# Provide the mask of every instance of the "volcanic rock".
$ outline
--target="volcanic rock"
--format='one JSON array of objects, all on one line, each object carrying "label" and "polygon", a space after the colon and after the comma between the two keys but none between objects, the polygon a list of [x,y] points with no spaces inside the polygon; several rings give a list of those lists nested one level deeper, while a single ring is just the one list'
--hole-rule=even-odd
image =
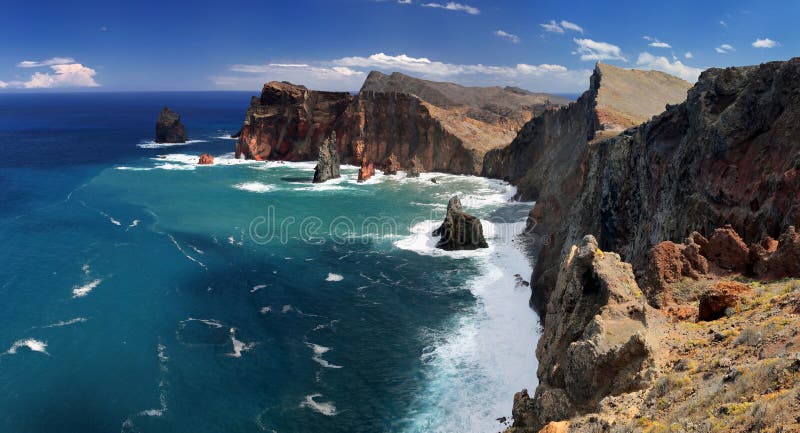
[{"label": "volcanic rock", "polygon": [[450,199],[448,203],[446,216],[440,227],[433,231],[433,236],[441,236],[437,244],[437,248],[451,251],[454,250],[469,250],[489,247],[483,235],[483,229],[480,219],[464,212],[460,201],[457,196]]},{"label": "volcanic rock", "polygon": [[407,170],[407,177],[414,178],[419,177],[420,173],[424,171],[422,165],[417,157],[415,157],[410,160]]},{"label": "volcanic rock", "polygon": [[361,166],[358,175],[358,182],[363,182],[375,175],[375,170],[373,161],[367,161],[366,156],[362,157]]},{"label": "volcanic rock", "polygon": [[463,174],[480,174],[484,155],[489,150],[509,144],[523,124],[546,109],[567,103],[566,99],[552,95],[531,93],[517,89],[496,87],[480,88],[422,80],[397,73],[388,75],[371,72],[357,97],[345,92],[321,92],[284,82],[270,82],[263,87],[261,96],[252,98],[236,148],[237,157],[299,161],[313,159],[327,131],[336,131],[339,138],[337,149],[344,163],[359,164],[364,150],[369,161],[385,161],[392,153],[403,167],[415,156],[425,166],[432,170]]},{"label": "volcanic rock", "polygon": [[214,157],[211,155],[207,153],[203,153],[200,157],[198,163],[200,165],[209,165],[214,163]]},{"label": "volcanic rock", "polygon": [[321,183],[336,178],[340,178],[340,164],[336,148],[336,134],[334,131],[326,141],[319,148],[318,161],[315,170],[313,181],[315,183]]},{"label": "volcanic rock", "polygon": [[738,272],[744,272],[747,267],[749,249],[741,238],[729,224],[715,230],[703,252],[712,262],[723,269]]},{"label": "volcanic rock", "polygon": [[187,141],[187,139],[184,125],[180,122],[180,115],[172,111],[167,107],[165,107],[160,113],[156,123],[156,143],[183,143]]},{"label": "volcanic rock", "polygon": [[549,299],[544,327],[536,352],[539,363],[538,373],[539,385],[532,400],[526,393],[516,395],[514,407],[514,426],[522,432],[537,432],[549,422],[563,420],[572,416],[596,411],[601,400],[607,397],[643,389],[650,384],[654,355],[647,324],[652,318],[634,278],[631,265],[621,261],[619,255],[601,251],[594,236],[584,236],[580,245],[573,246],[561,266],[556,285]]},{"label": "volcanic rock", "polygon": [[385,161],[383,165],[383,171],[385,175],[396,175],[398,171],[402,168],[396,156],[392,153]]},{"label": "volcanic rock", "polygon": [[680,282],[685,278],[691,278],[697,281],[708,273],[709,267],[707,259],[700,254],[701,247],[693,240],[700,234],[693,235],[683,244],[677,244],[670,241],[665,241],[658,244],[650,250],[642,286],[645,295],[652,306],[659,308],[667,306],[673,302],[673,298],[670,292],[670,286]]},{"label": "volcanic rock", "polygon": [[742,294],[749,292],[751,290],[749,286],[743,284],[730,281],[720,281],[700,297],[698,316],[698,320],[703,321],[710,321],[718,319],[726,315],[728,311],[737,311],[741,306]]}]

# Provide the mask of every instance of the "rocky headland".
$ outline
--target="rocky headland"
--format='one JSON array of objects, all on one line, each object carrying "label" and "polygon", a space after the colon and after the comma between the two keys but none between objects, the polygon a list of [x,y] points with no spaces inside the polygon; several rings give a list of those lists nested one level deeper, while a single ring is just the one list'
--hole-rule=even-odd
[{"label": "rocky headland", "polygon": [[[515,396],[513,432],[625,432],[800,431],[800,300],[799,237],[794,227],[800,222],[800,180],[800,58],[748,67],[708,69],[688,92],[684,102],[670,105],[653,119],[608,138],[595,132],[616,130],[601,125],[623,118],[618,101],[604,123],[598,113],[604,80],[611,75],[599,64],[589,91],[574,105],[532,120],[513,143],[483,168],[518,183],[526,196],[538,200],[530,215],[527,233],[537,265],[532,279],[533,303],[541,313],[544,327],[537,351],[539,384],[533,395],[522,391]],[[527,169],[506,152],[530,156]],[[587,109],[583,118],[570,110]],[[566,133],[572,137],[553,146]]]},{"label": "rocky headland", "polygon": [[271,82],[264,85],[261,96],[252,98],[236,147],[236,157],[261,160],[314,160],[325,137],[334,131],[338,135],[337,150],[343,163],[360,165],[363,159],[385,165],[392,154],[401,168],[408,169],[415,157],[417,171],[439,171],[460,174],[481,174],[485,152],[508,145],[526,122],[548,109],[566,104],[567,100],[558,96],[534,93],[511,87],[466,87],[455,84],[427,81],[396,73],[389,75],[371,72],[357,95],[344,92],[322,92],[285,82]]},{"label": "rocky headland", "polygon": [[187,138],[185,128],[180,119],[180,115],[172,111],[167,107],[165,107],[160,113],[155,126],[155,143],[183,143],[187,141]]}]

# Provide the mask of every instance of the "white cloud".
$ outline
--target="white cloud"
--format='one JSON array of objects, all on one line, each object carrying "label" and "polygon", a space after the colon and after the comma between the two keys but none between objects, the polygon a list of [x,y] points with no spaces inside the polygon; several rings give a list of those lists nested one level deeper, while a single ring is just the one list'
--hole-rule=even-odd
[{"label": "white cloud", "polygon": [[422,4],[423,7],[438,8],[453,11],[462,11],[472,15],[476,15],[480,13],[479,9],[475,7],[459,3],[451,2],[446,3],[448,4],[434,3],[428,3]]},{"label": "white cloud", "polygon": [[758,37],[756,41],[752,43],[752,46],[756,48],[771,48],[782,45],[778,42],[767,38],[762,39]]},{"label": "white cloud", "polygon": [[73,58],[65,57],[55,57],[46,60],[40,61],[21,61],[15,66],[25,68],[30,68],[50,66],[64,64],[76,63]]},{"label": "white cloud", "polygon": [[54,73],[43,73],[37,72],[32,75],[29,81],[23,83],[23,87],[28,88],[49,88],[72,87],[98,87],[99,85],[94,79],[96,71],[79,63],[73,63],[69,64],[57,64],[50,66]]},{"label": "white cloud", "polygon": [[736,50],[729,44],[723,44],[718,47],[714,48],[717,53],[727,53]]},{"label": "white cloud", "polygon": [[567,30],[570,30],[582,33],[584,32],[583,28],[576,24],[562,19],[561,23],[561,27],[562,27]]},{"label": "white cloud", "polygon": [[643,52],[639,54],[636,64],[637,68],[658,70],[681,78],[692,83],[696,82],[703,69],[689,66],[684,64],[678,60],[671,62],[666,57],[660,56],[655,56],[647,52]]},{"label": "white cloud", "polygon": [[0,81],[0,89],[5,88],[9,86],[9,84],[3,81]]},{"label": "white cloud", "polygon": [[627,61],[627,59],[622,55],[621,50],[618,46],[604,42],[599,42],[589,39],[573,39],[578,46],[577,50],[572,54],[581,54],[581,60],[586,61],[617,60]]},{"label": "white cloud", "polygon": [[728,27],[728,25],[725,20],[720,20],[719,23],[721,25],[724,27]]},{"label": "white cloud", "polygon": [[534,90],[545,90],[553,92],[572,92],[585,90],[591,70],[570,70],[561,65],[547,64],[534,65],[522,64],[511,66],[498,66],[478,64],[456,64],[434,61],[424,57],[417,58],[402,54],[394,56],[383,53],[377,53],[366,57],[360,56],[347,57],[326,61],[310,62],[310,64],[274,63],[259,65],[233,65],[229,71],[248,74],[245,76],[222,76],[213,78],[218,87],[233,89],[258,89],[265,81],[284,80],[304,85],[312,89],[327,90],[355,90],[361,87],[368,70],[378,70],[388,73],[397,71],[407,73],[421,78],[442,81],[454,81],[464,85],[515,85]]},{"label": "white cloud", "polygon": [[398,0],[397,3],[400,4],[412,4],[412,0]]},{"label": "white cloud", "polygon": [[656,41],[649,44],[648,43],[649,46],[659,48],[673,48],[667,43],[659,41]]},{"label": "white cloud", "polygon": [[690,52],[686,52],[684,55],[685,58],[687,59],[691,59],[693,58],[693,54]]},{"label": "white cloud", "polygon": [[557,23],[553,20],[552,20],[548,23],[540,24],[540,25],[545,31],[555,33],[564,33],[564,29]]},{"label": "white cloud", "polygon": [[506,32],[502,30],[495,30],[497,31],[493,32],[496,36],[506,39],[511,42],[516,44],[520,42],[520,38],[517,36]]}]

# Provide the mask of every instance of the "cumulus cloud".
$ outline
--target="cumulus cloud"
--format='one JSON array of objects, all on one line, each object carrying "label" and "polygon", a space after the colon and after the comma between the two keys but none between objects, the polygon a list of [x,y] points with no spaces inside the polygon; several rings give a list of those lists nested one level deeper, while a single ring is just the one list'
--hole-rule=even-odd
[{"label": "cumulus cloud", "polygon": [[73,58],[65,57],[55,57],[41,61],[21,61],[15,66],[23,68],[30,68],[51,66],[55,65],[75,63],[75,61]]},{"label": "cumulus cloud", "polygon": [[714,48],[717,53],[728,53],[735,50],[734,47],[729,44],[723,44],[718,47]]},{"label": "cumulus cloud", "polygon": [[502,30],[497,30],[493,33],[499,37],[507,40],[511,42],[516,44],[520,42],[520,38],[517,36],[506,32]]},{"label": "cumulus cloud", "polygon": [[23,87],[28,88],[50,88],[73,87],[98,87],[99,85],[94,79],[96,71],[79,63],[73,63],[69,64],[58,64],[50,66],[54,73],[43,73],[37,72],[32,75],[29,81],[23,83]]},{"label": "cumulus cloud", "polygon": [[693,53],[689,52],[686,52],[684,55],[685,58],[688,59],[692,59],[693,57]]},{"label": "cumulus cloud", "polygon": [[582,27],[574,23],[564,20],[561,21],[561,26],[563,29],[575,31],[581,33],[585,32],[584,31]]},{"label": "cumulus cloud", "polygon": [[604,42],[599,42],[589,39],[574,39],[574,42],[579,46],[573,54],[581,54],[580,60],[586,61],[617,60],[628,61],[622,54],[621,50],[618,46]]},{"label": "cumulus cloud", "polygon": [[642,69],[649,69],[658,70],[681,78],[692,83],[696,82],[703,69],[689,66],[684,64],[678,60],[671,61],[665,57],[661,56],[655,56],[647,52],[644,52],[639,54],[636,64],[637,68]]},{"label": "cumulus cloud", "polygon": [[214,77],[215,84],[223,88],[259,88],[263,82],[273,80],[285,80],[305,85],[310,88],[322,90],[355,90],[361,87],[367,71],[378,70],[388,73],[397,71],[407,73],[421,78],[442,81],[454,81],[464,85],[515,85],[534,90],[545,90],[557,92],[573,92],[585,89],[591,70],[571,70],[561,65],[549,64],[531,65],[522,63],[512,66],[498,66],[478,64],[456,64],[436,61],[423,57],[412,57],[405,54],[391,55],[378,53],[368,56],[353,56],[307,64],[275,63],[260,65],[235,65],[230,68],[231,72],[242,73],[248,75]]},{"label": "cumulus cloud", "polygon": [[422,4],[423,7],[438,8],[453,11],[462,11],[472,15],[478,15],[481,11],[477,8],[469,5],[453,2],[449,2],[445,4],[439,3],[428,3]]},{"label": "cumulus cloud", "polygon": [[757,38],[755,42],[752,43],[752,46],[756,48],[772,48],[778,46],[780,46],[780,43],[776,41],[772,40],[768,38],[760,39],[762,38]]}]

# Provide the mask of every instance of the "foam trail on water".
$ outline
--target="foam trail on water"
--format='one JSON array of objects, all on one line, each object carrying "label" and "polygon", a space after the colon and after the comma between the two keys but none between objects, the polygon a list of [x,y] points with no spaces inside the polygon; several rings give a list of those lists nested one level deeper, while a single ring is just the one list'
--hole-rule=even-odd
[{"label": "foam trail on water", "polygon": [[318,402],[314,400],[317,398],[322,397],[322,394],[317,393],[306,396],[304,401],[300,403],[299,407],[304,408],[308,408],[313,410],[323,415],[328,416],[335,416],[337,412],[335,406],[333,402]]},{"label": "foam trail on water", "polygon": [[92,281],[81,286],[74,286],[72,290],[73,294],[73,298],[85,297],[87,295],[103,281],[100,279],[96,279]]},{"label": "foam trail on water", "polygon": [[205,264],[186,253],[177,241],[171,234],[167,234],[167,235],[172,242],[181,253],[188,259],[196,263],[200,266],[205,269],[207,269],[207,268]]},{"label": "foam trail on water", "polygon": [[232,357],[239,358],[242,356],[242,352],[248,351],[255,347],[255,343],[245,343],[241,341],[236,339],[235,328],[231,327],[230,330],[230,335],[231,341],[233,348],[233,352],[227,355]]},{"label": "foam trail on water", "polygon": [[121,432],[124,433],[131,433],[139,431],[135,428],[134,419],[138,417],[161,417],[168,411],[167,400],[167,395],[166,391],[167,385],[166,376],[168,372],[167,362],[170,360],[166,353],[166,346],[161,343],[157,344],[157,354],[159,362],[159,381],[158,385],[159,393],[159,407],[143,410],[129,417],[123,422]]},{"label": "foam trail on water", "polygon": [[87,322],[88,318],[78,317],[64,321],[61,321],[46,325],[38,327],[42,329],[62,327],[72,325],[74,324]]},{"label": "foam trail on water", "polygon": [[332,282],[338,282],[343,280],[343,276],[339,274],[329,273],[326,278],[325,281]]},{"label": "foam trail on water", "polygon": [[157,143],[154,141],[145,141],[138,144],[137,143],[137,147],[145,149],[153,149],[173,147],[181,146],[185,146],[198,143],[206,142],[208,140],[187,140],[186,142],[180,143]]},{"label": "foam trail on water", "polygon": [[13,343],[9,349],[4,353],[8,355],[12,355],[17,354],[19,348],[27,347],[30,351],[42,353],[50,355],[49,354],[46,349],[47,347],[47,343],[33,338],[29,338],[27,339],[19,340]]},{"label": "foam trail on water", "polygon": [[329,363],[328,361],[322,358],[323,355],[331,350],[329,347],[327,347],[308,342],[305,344],[312,349],[313,353],[312,359],[323,367],[333,369],[339,369],[344,367],[337,365]]}]

